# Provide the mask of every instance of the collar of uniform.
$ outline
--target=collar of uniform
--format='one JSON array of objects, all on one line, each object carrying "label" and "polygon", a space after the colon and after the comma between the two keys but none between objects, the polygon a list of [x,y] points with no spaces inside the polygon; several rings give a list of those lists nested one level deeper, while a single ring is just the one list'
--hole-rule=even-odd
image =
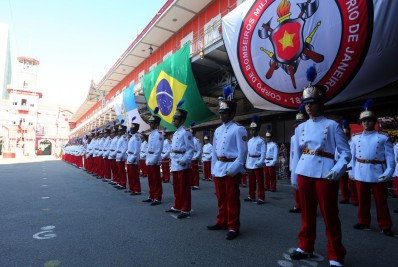
[{"label": "collar of uniform", "polygon": [[369,132],[363,131],[364,136],[365,135],[369,135],[372,134],[376,132],[377,131],[373,130],[371,131],[367,131]]},{"label": "collar of uniform", "polygon": [[178,131],[185,130],[185,129],[184,125],[180,125],[178,129],[176,130]]},{"label": "collar of uniform", "polygon": [[318,122],[322,120],[324,117],[323,115],[313,118],[310,118],[310,120],[314,122]]},{"label": "collar of uniform", "polygon": [[226,123],[224,123],[222,124],[226,127],[228,127],[234,122],[232,120]]}]

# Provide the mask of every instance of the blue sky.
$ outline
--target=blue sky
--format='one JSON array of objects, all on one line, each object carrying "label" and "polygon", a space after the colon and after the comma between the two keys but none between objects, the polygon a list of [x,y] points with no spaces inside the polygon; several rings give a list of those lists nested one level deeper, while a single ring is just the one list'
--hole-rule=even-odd
[{"label": "blue sky", "polygon": [[9,24],[11,53],[13,70],[17,64],[16,57],[21,56],[34,57],[40,61],[38,72],[38,89],[43,92],[43,101],[49,102],[75,109],[83,102],[87,94],[91,79],[97,82],[101,80],[111,67],[155,15],[160,8],[165,4],[166,0],[148,0],[144,1],[132,0],[1,0],[0,5],[0,21]]}]

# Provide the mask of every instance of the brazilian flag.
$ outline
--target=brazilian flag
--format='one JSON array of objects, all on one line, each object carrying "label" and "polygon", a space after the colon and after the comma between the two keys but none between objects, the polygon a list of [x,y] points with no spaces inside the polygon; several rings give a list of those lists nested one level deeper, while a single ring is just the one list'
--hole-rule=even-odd
[{"label": "brazilian flag", "polygon": [[199,92],[192,72],[189,53],[190,47],[188,43],[175,53],[143,77],[142,84],[144,95],[150,111],[153,113],[154,108],[159,107],[158,115],[162,118],[161,125],[166,126],[170,131],[175,129],[172,123],[173,116],[180,99],[185,101],[181,108],[185,109],[189,113],[185,122],[186,128],[193,120],[198,124],[209,120],[216,117],[208,108],[205,104]]}]

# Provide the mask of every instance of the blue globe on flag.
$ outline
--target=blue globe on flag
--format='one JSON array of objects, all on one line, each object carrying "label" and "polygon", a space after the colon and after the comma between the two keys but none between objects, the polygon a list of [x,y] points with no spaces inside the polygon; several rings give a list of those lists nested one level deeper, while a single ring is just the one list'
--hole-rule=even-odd
[{"label": "blue globe on flag", "polygon": [[162,79],[158,84],[156,90],[156,100],[160,111],[162,115],[167,116],[170,114],[173,108],[173,93],[171,87],[169,83],[166,79]]}]

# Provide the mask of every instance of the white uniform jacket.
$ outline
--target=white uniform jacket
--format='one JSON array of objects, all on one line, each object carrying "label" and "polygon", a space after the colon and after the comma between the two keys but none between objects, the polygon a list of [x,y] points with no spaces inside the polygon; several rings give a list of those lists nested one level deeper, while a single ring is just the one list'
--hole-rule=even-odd
[{"label": "white uniform jacket", "polygon": [[267,141],[266,146],[265,165],[268,167],[272,166],[276,166],[276,165],[278,158],[278,148],[276,143],[272,142],[268,142]]},{"label": "white uniform jacket", "polygon": [[148,149],[148,143],[146,140],[141,143],[140,154],[140,159],[145,160],[146,160],[147,153]]},{"label": "white uniform jacket", "polygon": [[202,162],[205,161],[211,161],[212,159],[212,151],[213,147],[211,143],[208,143],[203,146],[202,158]]},{"label": "white uniform jacket", "polygon": [[110,148],[109,158],[107,159],[116,159],[117,145],[119,138],[120,137],[116,136],[112,139],[111,143]]},{"label": "white uniform jacket", "polygon": [[138,165],[139,163],[140,157],[141,139],[139,135],[138,134],[134,134],[134,135],[130,137],[128,144],[127,157],[127,164],[134,164]]},{"label": "white uniform jacket", "polygon": [[353,144],[351,148],[351,151],[353,159],[354,175],[355,180],[366,182],[377,183],[379,176],[384,176],[391,179],[395,166],[392,143],[390,141],[388,136],[375,131],[367,132],[363,132],[353,136],[352,139]]},{"label": "white uniform jacket", "polygon": [[[338,123],[323,116],[320,116],[313,119],[310,119],[297,126],[295,130],[293,152],[292,167],[291,182],[293,185],[297,185],[297,174],[313,178],[325,178],[326,176],[331,170],[337,173],[339,178],[346,171],[346,167],[351,158],[350,148],[341,127]],[[339,159],[336,163],[334,160],[334,156],[336,149],[340,155]],[[327,153],[332,157],[320,156],[321,153]],[[307,154],[302,151],[307,149]]]},{"label": "white uniform jacket", "polygon": [[171,148],[171,144],[169,140],[167,139],[165,139],[163,144],[163,148],[161,156],[162,160],[164,160],[168,161],[168,160],[170,157]]},{"label": "white uniform jacket", "polygon": [[247,130],[242,126],[237,124],[236,122],[231,121],[218,127],[215,132],[213,141],[212,164],[211,169],[212,173],[215,177],[234,176],[240,173],[245,173],[245,162],[247,155]]},{"label": "white uniform jacket", "polygon": [[264,140],[259,136],[256,136],[251,138],[248,142],[248,150],[246,162],[246,168],[249,169],[254,169],[261,168],[265,165],[266,149],[266,144]]},{"label": "white uniform jacket", "polygon": [[116,160],[117,162],[121,161],[125,161],[127,158],[127,153],[128,139],[126,135],[121,135],[123,136],[120,136],[117,143],[116,152]]},{"label": "white uniform jacket", "polygon": [[102,156],[105,160],[106,159],[109,157],[110,149],[111,140],[109,136],[105,138],[105,141],[103,147],[103,152]]},{"label": "white uniform jacket", "polygon": [[194,144],[193,137],[191,132],[186,130],[183,126],[180,126],[173,135],[171,147],[171,154],[170,152],[171,160],[171,171],[179,171],[191,168],[191,161],[193,157],[194,153]]},{"label": "white uniform jacket", "polygon": [[[395,170],[393,176],[393,177],[398,177],[398,143],[396,143],[393,148],[394,152],[395,164]],[[397,179],[398,179],[398,178],[395,178]]]},{"label": "white uniform jacket", "polygon": [[192,160],[199,160],[201,156],[202,150],[201,151],[202,147],[200,140],[196,137],[193,138],[194,146],[194,154]]},{"label": "white uniform jacket", "polygon": [[161,161],[161,155],[163,148],[164,137],[163,136],[158,130],[152,130],[150,134],[148,140],[148,147],[146,161],[146,165],[160,165]]}]

